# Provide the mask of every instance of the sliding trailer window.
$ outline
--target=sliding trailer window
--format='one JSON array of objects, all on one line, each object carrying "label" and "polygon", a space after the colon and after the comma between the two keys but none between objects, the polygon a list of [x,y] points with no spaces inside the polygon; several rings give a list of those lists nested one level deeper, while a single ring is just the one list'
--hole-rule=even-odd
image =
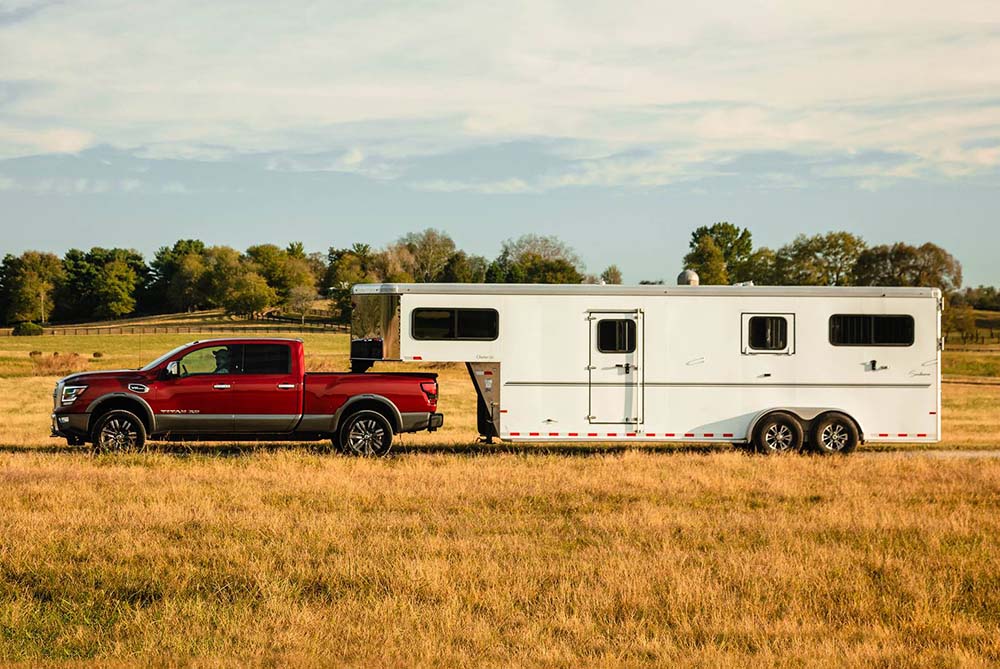
[{"label": "sliding trailer window", "polygon": [[913,345],[915,333],[914,318],[909,315],[873,315],[835,314],[829,318],[829,342],[835,346],[890,346],[907,347]]},{"label": "sliding trailer window", "polygon": [[422,308],[413,310],[411,324],[411,334],[415,340],[457,340],[488,341],[497,340],[499,332],[499,313],[493,309]]},{"label": "sliding trailer window", "polygon": [[636,349],[636,321],[631,319],[601,319],[597,325],[597,348],[600,353],[633,353]]},{"label": "sliding trailer window", "polygon": [[744,313],[742,317],[742,351],[743,355],[768,354],[778,354],[789,355],[795,353],[794,340],[794,314],[748,314]]}]

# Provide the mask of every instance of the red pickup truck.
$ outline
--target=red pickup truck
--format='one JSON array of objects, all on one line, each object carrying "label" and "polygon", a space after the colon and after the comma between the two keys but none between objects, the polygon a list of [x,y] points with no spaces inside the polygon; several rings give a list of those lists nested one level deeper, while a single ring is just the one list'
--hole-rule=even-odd
[{"label": "red pickup truck", "polygon": [[436,373],[305,373],[303,343],[298,339],[231,338],[195,342],[176,348],[138,370],[86,372],[61,379],[55,387],[52,435],[65,438],[72,446],[91,442],[97,450],[140,450],[147,439],[228,440],[286,439],[305,440],[332,439],[334,446],[350,454],[383,456],[389,452],[394,433],[438,429],[443,423],[443,415],[436,412],[438,393]]}]

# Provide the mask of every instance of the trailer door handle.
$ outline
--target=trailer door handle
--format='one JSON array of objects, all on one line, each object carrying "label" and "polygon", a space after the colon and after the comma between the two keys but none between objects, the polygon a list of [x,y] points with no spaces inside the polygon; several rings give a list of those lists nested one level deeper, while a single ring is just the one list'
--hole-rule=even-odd
[{"label": "trailer door handle", "polygon": [[231,384],[215,384],[212,388],[219,390],[227,390],[231,388]]},{"label": "trailer door handle", "polygon": [[296,385],[292,383],[281,383],[277,384],[277,389],[287,390],[296,388]]},{"label": "trailer door handle", "polygon": [[638,367],[634,367],[631,363],[626,363],[622,364],[616,364],[615,367],[618,368],[624,368],[625,373],[628,374],[633,369],[638,369]]}]

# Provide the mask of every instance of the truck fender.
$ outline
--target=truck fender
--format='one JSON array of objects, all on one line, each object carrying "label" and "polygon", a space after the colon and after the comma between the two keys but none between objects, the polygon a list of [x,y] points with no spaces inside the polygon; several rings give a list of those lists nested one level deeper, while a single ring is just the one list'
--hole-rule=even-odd
[{"label": "truck fender", "polygon": [[388,399],[383,396],[375,394],[360,394],[352,397],[345,402],[334,414],[331,426],[331,432],[336,433],[339,427],[342,416],[349,414],[351,407],[361,402],[375,403],[386,408],[393,424],[393,429],[397,432],[401,430],[402,424],[402,416],[398,408]]},{"label": "truck fender", "polygon": [[801,422],[804,429],[808,430],[809,424],[822,414],[833,412],[840,413],[851,419],[857,427],[860,439],[864,442],[864,432],[858,420],[848,412],[834,407],[773,407],[758,412],[750,423],[746,435],[746,441],[750,442],[759,421],[769,414],[779,411],[791,414]]},{"label": "truck fender", "polygon": [[132,404],[138,405],[141,409],[137,413],[141,419],[144,419],[148,433],[152,435],[155,431],[155,415],[150,405],[141,397],[136,394],[121,392],[111,392],[94,399],[87,407],[86,413],[92,415],[101,408],[101,406],[110,401],[117,400],[125,400]]}]

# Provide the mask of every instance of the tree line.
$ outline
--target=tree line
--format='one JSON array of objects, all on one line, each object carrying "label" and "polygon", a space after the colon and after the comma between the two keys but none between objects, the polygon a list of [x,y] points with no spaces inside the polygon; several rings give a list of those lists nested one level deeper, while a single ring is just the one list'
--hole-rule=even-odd
[{"label": "tree line", "polygon": [[[432,228],[407,234],[378,250],[365,243],[329,248],[326,253],[308,253],[299,241],[282,248],[273,244],[253,245],[243,251],[187,239],[160,248],[148,263],[136,250],[95,247],[87,251],[72,249],[62,256],[36,251],[6,255],[0,263],[0,317],[6,324],[78,322],[216,308],[232,314],[252,316],[278,310],[303,316],[318,297],[331,299],[333,320],[345,320],[350,314],[350,285],[367,282],[553,283],[622,283],[622,272],[613,264],[598,275],[589,274],[576,251],[554,236],[526,235],[503,242],[499,254],[491,259],[459,249],[450,235]],[[777,249],[754,246],[750,230],[723,221],[693,230],[684,266],[697,271],[703,285],[751,282],[760,285],[833,285],[938,286],[951,295],[955,304],[979,308],[1000,308],[1000,296],[993,287],[981,287],[958,292],[962,284],[961,264],[945,250],[929,242],[918,247],[901,243],[871,246],[847,231],[810,236],[801,235]],[[645,284],[665,283],[659,278],[640,281]]]}]

